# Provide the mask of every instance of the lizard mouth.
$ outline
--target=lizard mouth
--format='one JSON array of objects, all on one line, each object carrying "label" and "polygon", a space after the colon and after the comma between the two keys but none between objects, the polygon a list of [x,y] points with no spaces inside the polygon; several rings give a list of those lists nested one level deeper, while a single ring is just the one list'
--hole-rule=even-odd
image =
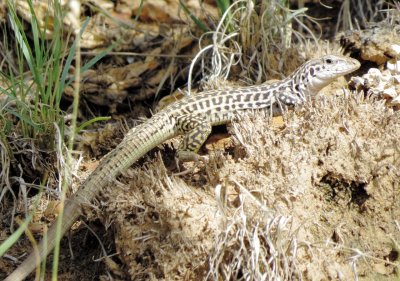
[{"label": "lizard mouth", "polygon": [[348,71],[344,70],[345,71],[347,72],[345,74],[351,73],[352,72],[360,68],[361,66],[360,62],[357,60],[352,58],[348,58],[349,60],[353,65],[348,64],[343,68],[346,69],[347,67]]}]

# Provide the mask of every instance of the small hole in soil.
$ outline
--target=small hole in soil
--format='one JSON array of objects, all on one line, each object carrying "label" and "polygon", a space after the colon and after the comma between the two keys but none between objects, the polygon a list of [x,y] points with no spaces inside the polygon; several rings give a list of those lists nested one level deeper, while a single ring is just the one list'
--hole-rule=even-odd
[{"label": "small hole in soil", "polygon": [[365,189],[366,183],[364,182],[359,182],[351,180],[344,179],[330,173],[328,173],[319,181],[320,185],[325,188],[328,194],[330,200],[332,200],[339,204],[350,205],[355,203],[358,207],[362,207],[369,197]]},{"label": "small hole in soil", "polygon": [[154,263],[155,259],[154,253],[151,250],[147,249],[142,253],[142,254],[135,259],[137,263],[141,264],[141,265],[146,267],[147,266],[152,265],[150,264]]},{"label": "small hole in soil", "polygon": [[127,213],[125,216],[125,220],[128,221],[135,220],[137,217],[136,213]]},{"label": "small hole in soil", "polygon": [[152,211],[154,212],[149,212],[148,216],[154,221],[159,221],[160,217],[159,213]]},{"label": "small hole in soil", "polygon": [[395,250],[391,250],[391,251],[388,256],[385,257],[388,259],[388,260],[393,262],[398,261],[399,257],[399,252]]},{"label": "small hole in soil", "polygon": [[340,242],[340,238],[337,232],[335,231],[334,231],[331,238],[334,243],[338,243]]}]

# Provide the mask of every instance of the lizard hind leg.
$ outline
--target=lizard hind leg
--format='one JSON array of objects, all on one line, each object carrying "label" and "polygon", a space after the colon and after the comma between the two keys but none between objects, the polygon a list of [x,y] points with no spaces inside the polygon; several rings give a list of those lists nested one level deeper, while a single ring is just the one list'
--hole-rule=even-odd
[{"label": "lizard hind leg", "polygon": [[179,162],[186,162],[190,161],[199,162],[197,161],[207,162],[207,157],[198,155],[197,153],[211,132],[212,127],[210,123],[202,118],[191,118],[190,120],[186,120],[182,123],[180,127],[181,131],[184,135],[184,138],[179,147],[176,156]]}]

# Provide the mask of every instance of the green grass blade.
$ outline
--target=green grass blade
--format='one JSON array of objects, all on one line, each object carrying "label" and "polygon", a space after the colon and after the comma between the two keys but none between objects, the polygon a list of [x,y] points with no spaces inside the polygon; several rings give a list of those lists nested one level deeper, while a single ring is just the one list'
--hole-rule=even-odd
[{"label": "green grass blade", "polygon": [[77,134],[88,126],[96,122],[103,121],[107,121],[111,119],[111,117],[95,117],[97,118],[93,118],[85,122],[79,126],[76,130],[76,134]]},{"label": "green grass blade", "polygon": [[15,116],[20,120],[21,120],[26,123],[32,126],[35,130],[40,131],[42,131],[41,130],[40,126],[38,126],[30,119],[26,116],[22,114],[18,111],[16,111],[10,108],[5,108],[4,110],[9,113]]},{"label": "green grass blade", "polygon": [[31,220],[31,216],[28,216],[15,232],[0,245],[0,257],[4,255],[8,250],[11,247],[17,242],[19,238],[24,232],[27,228]]},{"label": "green grass blade", "polygon": [[[74,82],[75,77],[73,76],[66,82],[68,74],[68,72],[70,68],[75,55],[76,49],[76,40],[72,45],[68,54],[67,58],[65,62],[63,71],[61,75],[61,80],[60,89],[63,89],[64,87],[69,85]],[[101,59],[107,55],[118,44],[114,43],[91,59],[85,64],[81,67],[81,72],[83,73],[89,69],[94,65]],[[83,22],[82,27],[81,35],[89,22],[89,18],[88,18]]]},{"label": "green grass blade", "polygon": [[144,4],[144,0],[141,0],[139,6],[138,11],[137,9],[136,15],[134,21],[137,22],[141,14]]},{"label": "green grass blade", "polygon": [[82,66],[82,73],[89,69],[95,64],[102,58],[104,57],[110,52],[114,49],[117,44],[115,43],[113,44],[104,50],[102,51],[94,57],[88,61],[85,65]]},{"label": "green grass blade", "polygon": [[230,1],[228,0],[217,0],[217,5],[220,11],[221,15],[223,15],[229,7],[230,5]]},{"label": "green grass blade", "polygon": [[194,15],[193,15],[183,2],[182,0],[179,0],[179,3],[183,10],[193,21],[203,32],[207,32],[208,30],[208,28],[202,23],[200,19],[199,19]]}]

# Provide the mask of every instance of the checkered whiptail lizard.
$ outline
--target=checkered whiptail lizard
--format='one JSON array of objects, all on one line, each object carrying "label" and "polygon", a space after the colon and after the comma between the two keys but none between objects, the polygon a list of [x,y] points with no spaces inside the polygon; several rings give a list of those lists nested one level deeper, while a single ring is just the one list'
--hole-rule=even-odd
[{"label": "checkered whiptail lizard", "polygon": [[[82,185],[78,191],[68,202],[65,207],[62,226],[62,235],[66,232],[81,214],[81,205],[92,202],[104,187],[112,182],[117,176],[150,150],[165,141],[178,135],[186,135],[178,150],[177,157],[183,160],[198,160],[196,153],[210,133],[212,126],[230,122],[242,112],[247,110],[266,109],[273,113],[280,113],[286,108],[305,102],[307,97],[316,94],[323,88],[338,77],[352,72],[359,68],[360,64],[357,60],[342,56],[328,55],[321,58],[308,61],[287,78],[278,82],[234,89],[209,91],[186,97],[162,110],[146,122],[130,130],[123,140],[116,148],[103,158],[98,166]],[[42,241],[39,246],[40,261],[35,253],[31,253],[21,265],[4,280],[7,281],[15,281],[24,279],[54,247],[57,242],[55,223],[48,231],[46,244]]]}]

